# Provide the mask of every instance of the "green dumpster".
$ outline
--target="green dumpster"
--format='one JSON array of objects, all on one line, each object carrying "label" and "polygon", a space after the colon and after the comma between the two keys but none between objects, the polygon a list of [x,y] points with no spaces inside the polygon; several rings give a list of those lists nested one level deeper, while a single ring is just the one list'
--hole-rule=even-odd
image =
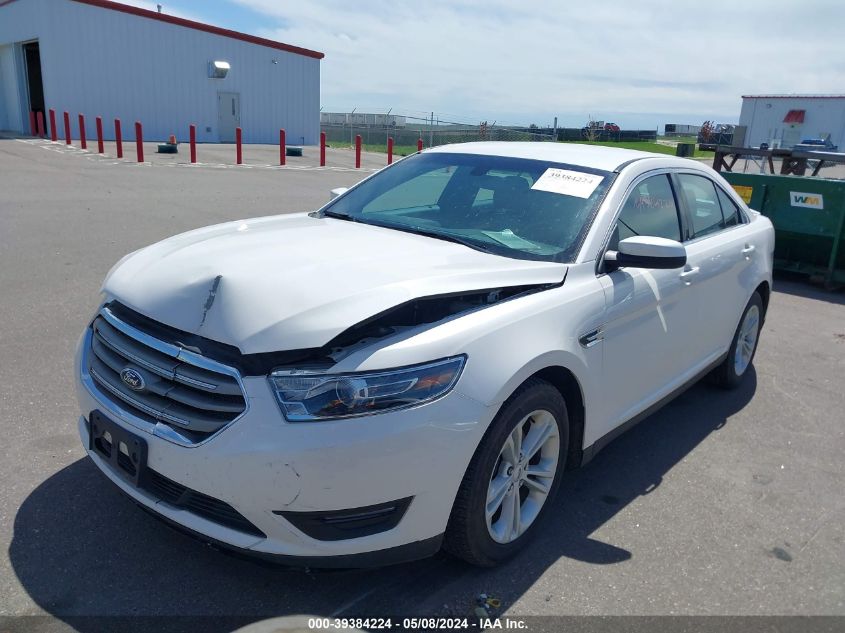
[{"label": "green dumpster", "polygon": [[775,269],[805,273],[824,282],[826,288],[845,284],[845,181],[820,178],[722,172],[721,174],[745,200],[751,208],[770,218],[776,231],[775,254]]}]

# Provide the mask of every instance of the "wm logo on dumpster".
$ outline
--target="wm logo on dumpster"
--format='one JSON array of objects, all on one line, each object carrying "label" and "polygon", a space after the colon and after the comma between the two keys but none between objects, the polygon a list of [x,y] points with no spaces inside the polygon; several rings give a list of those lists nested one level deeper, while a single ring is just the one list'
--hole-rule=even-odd
[{"label": "wm logo on dumpster", "polygon": [[800,207],[816,209],[824,209],[823,197],[821,194],[798,192],[790,192],[790,198],[791,206],[796,207]]}]

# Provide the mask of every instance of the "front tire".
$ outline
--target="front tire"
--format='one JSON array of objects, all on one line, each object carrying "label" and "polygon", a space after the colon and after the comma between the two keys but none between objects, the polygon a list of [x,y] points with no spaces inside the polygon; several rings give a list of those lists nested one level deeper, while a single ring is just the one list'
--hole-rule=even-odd
[{"label": "front tire", "polygon": [[557,494],[568,451],[569,428],[566,404],[559,391],[543,380],[531,379],[519,388],[504,405],[493,421],[471,461],[460,487],[445,534],[444,550],[477,566],[493,566],[514,555],[530,540]]},{"label": "front tire", "polygon": [[763,320],[763,303],[759,293],[755,292],[746,307],[741,318],[725,360],[712,374],[713,381],[718,385],[724,388],[731,389],[736,388],[742,381],[753,361],[759,340],[759,335]]}]

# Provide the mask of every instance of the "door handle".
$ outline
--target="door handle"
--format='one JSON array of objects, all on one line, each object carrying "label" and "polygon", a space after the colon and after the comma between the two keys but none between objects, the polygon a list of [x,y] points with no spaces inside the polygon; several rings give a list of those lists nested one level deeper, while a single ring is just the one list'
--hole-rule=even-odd
[{"label": "door handle", "polygon": [[741,253],[747,258],[745,259],[750,259],[751,254],[756,250],[756,246],[747,244],[746,245],[741,251]]},{"label": "door handle", "polygon": [[688,285],[691,283],[692,278],[699,274],[700,270],[700,267],[696,266],[682,272],[679,276],[684,283]]}]

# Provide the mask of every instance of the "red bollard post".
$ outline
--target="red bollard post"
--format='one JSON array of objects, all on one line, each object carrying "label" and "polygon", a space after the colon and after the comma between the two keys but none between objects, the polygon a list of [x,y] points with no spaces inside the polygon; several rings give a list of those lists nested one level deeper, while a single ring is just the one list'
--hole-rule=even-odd
[{"label": "red bollard post", "polygon": [[66,142],[67,145],[71,145],[72,140],[71,139],[71,133],[69,113],[66,110],[63,114],[63,119],[65,132]]},{"label": "red bollard post", "polygon": [[284,129],[280,129],[279,136],[279,144],[280,148],[279,163],[283,167],[286,163],[286,133]]},{"label": "red bollard post", "polygon": [[49,122],[52,142],[57,142],[56,115],[55,110],[50,108],[49,113]]},{"label": "red bollard post", "polygon": [[361,156],[362,138],[360,135],[356,135],[355,140],[355,167],[356,169],[361,167]]},{"label": "red bollard post", "polygon": [[422,151],[423,147],[423,141],[421,137],[419,137],[417,143],[417,149],[418,151]]},{"label": "red bollard post", "polygon": [[36,136],[37,132],[36,115],[34,111],[30,111],[30,124],[31,136]]},{"label": "red bollard post", "polygon": [[114,122],[115,132],[116,154],[117,158],[123,158],[122,134],[121,127],[121,122],[119,118],[115,118]]},{"label": "red bollard post", "polygon": [[135,137],[136,143],[137,163],[143,163],[144,161],[143,137],[142,130],[142,125],[140,121],[135,121]]},{"label": "red bollard post", "polygon": [[394,140],[392,137],[388,137],[387,144],[387,163],[388,165],[392,164],[393,160],[393,156]]},{"label": "red bollard post", "polygon": [[326,136],[325,132],[320,132],[320,166],[325,168],[326,162]]},{"label": "red bollard post", "polygon": [[95,120],[96,124],[96,129],[98,145],[98,153],[104,154],[104,139],[102,122],[102,118],[98,115]]},{"label": "red bollard post", "polygon": [[193,165],[197,162],[196,145],[196,125],[191,124],[189,128],[190,155],[190,161]]},{"label": "red bollard post", "polygon": [[238,126],[236,129],[236,161],[238,165],[241,165],[243,161],[242,152],[242,129]]},{"label": "red bollard post", "polygon": [[80,133],[80,146],[83,150],[87,149],[87,141],[86,136],[84,115],[80,113],[78,116],[79,127]]},{"label": "red bollard post", "polygon": [[46,137],[44,125],[44,117],[42,112],[38,111],[36,114],[38,135],[41,139]]}]

